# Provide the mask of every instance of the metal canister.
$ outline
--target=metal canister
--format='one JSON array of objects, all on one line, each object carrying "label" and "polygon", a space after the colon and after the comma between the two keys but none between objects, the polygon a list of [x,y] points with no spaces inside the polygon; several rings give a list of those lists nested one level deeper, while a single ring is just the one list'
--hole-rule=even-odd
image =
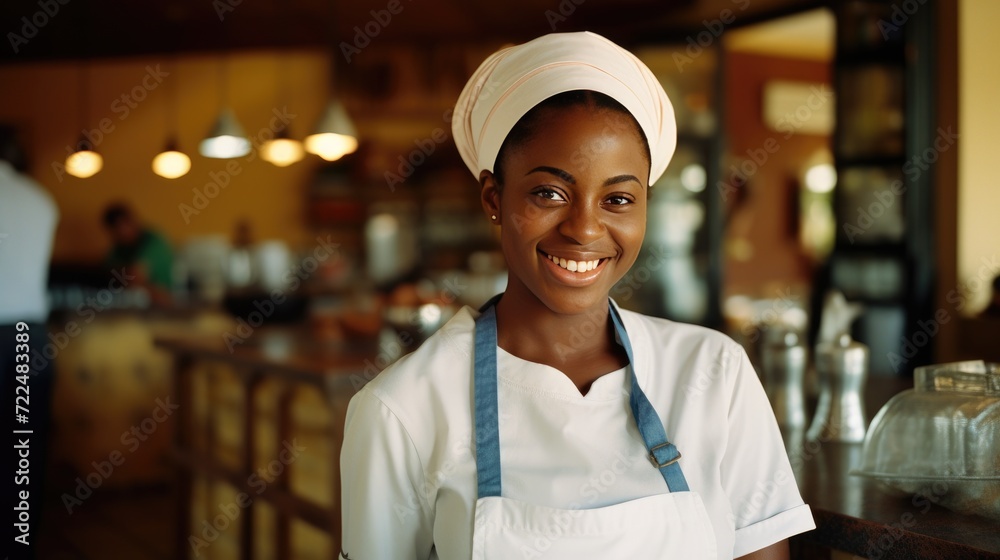
[{"label": "metal canister", "polygon": [[804,387],[803,383],[807,366],[807,349],[800,334],[794,331],[782,330],[778,332],[771,332],[762,348],[761,357],[765,391],[772,406],[778,425],[783,428],[795,429],[804,427],[806,422],[804,402]]},{"label": "metal canister", "polygon": [[869,363],[869,347],[851,339],[850,335],[843,334],[834,341],[816,345],[816,365],[820,386],[820,394],[815,415],[806,435],[810,441],[860,442],[864,440],[867,426],[864,409],[863,388],[868,375]]}]

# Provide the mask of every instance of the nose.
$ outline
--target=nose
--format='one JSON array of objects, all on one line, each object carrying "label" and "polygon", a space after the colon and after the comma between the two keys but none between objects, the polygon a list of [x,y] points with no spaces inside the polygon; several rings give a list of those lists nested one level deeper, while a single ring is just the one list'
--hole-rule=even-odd
[{"label": "nose", "polygon": [[605,232],[605,228],[600,216],[600,209],[597,203],[576,203],[569,209],[563,220],[559,225],[558,230],[561,234],[581,245],[585,245],[600,238]]}]

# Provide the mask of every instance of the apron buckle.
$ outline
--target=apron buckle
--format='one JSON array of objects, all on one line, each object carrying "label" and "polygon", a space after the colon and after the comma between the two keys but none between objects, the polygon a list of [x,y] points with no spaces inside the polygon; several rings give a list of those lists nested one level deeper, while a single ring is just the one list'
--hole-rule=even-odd
[{"label": "apron buckle", "polygon": [[[670,442],[667,442],[651,447],[648,457],[654,466],[659,469],[663,468],[678,462],[682,455],[679,451],[676,450]],[[659,462],[655,455],[656,451],[662,448],[670,446],[676,454],[673,458],[663,463]]]}]

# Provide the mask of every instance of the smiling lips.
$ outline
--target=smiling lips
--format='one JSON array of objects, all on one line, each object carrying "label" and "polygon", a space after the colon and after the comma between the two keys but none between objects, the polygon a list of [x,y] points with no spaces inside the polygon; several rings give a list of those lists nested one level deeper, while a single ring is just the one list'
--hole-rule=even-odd
[{"label": "smiling lips", "polygon": [[603,259],[599,259],[586,261],[579,261],[562,258],[543,253],[546,257],[558,266],[571,272],[583,273],[591,271],[597,268]]}]

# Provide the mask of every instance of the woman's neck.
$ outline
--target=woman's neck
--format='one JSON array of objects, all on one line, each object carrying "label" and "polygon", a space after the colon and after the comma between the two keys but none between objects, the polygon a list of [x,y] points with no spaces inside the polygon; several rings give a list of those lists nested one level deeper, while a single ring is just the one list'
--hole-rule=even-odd
[{"label": "woman's neck", "polygon": [[604,299],[592,308],[576,314],[562,314],[552,311],[523,284],[509,281],[507,290],[496,306],[498,329],[498,345],[509,353],[526,360],[549,365],[563,372],[585,393],[595,378],[627,365],[627,359],[621,346],[615,342],[614,330],[609,314],[608,300]]}]

